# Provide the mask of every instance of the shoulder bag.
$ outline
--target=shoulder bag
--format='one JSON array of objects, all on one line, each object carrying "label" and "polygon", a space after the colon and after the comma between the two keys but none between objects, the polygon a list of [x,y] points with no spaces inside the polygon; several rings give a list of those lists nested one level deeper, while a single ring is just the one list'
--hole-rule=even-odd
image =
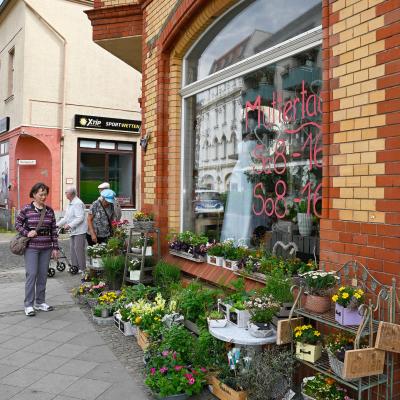
[{"label": "shoulder bag", "polygon": [[[13,254],[18,255],[24,255],[27,245],[30,239],[29,237],[25,237],[19,233],[10,241],[10,249]],[[46,211],[46,207],[45,205],[41,211],[40,219],[38,224],[35,231],[39,230],[43,222]]]}]

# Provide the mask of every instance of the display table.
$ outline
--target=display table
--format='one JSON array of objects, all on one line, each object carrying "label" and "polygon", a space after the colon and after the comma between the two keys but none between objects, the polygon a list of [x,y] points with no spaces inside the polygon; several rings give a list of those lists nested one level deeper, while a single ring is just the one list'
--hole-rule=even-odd
[{"label": "display table", "polygon": [[259,346],[276,343],[276,332],[274,335],[264,338],[258,338],[254,337],[250,334],[246,328],[239,328],[234,324],[229,321],[224,328],[215,328],[209,327],[209,331],[212,336],[216,338],[225,342],[232,343],[237,345],[246,346]]}]

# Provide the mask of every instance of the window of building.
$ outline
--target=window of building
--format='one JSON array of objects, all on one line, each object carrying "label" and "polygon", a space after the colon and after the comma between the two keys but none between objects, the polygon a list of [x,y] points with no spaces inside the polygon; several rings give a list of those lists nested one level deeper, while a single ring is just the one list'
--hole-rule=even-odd
[{"label": "window of building", "polygon": [[[307,234],[313,243],[318,243],[318,220],[321,214],[322,196],[322,138],[321,133],[322,107],[320,92],[322,86],[321,30],[320,26],[315,32],[287,43],[291,50],[272,60],[267,52],[258,61],[257,67],[251,65],[245,71],[240,64],[232,66],[231,77],[225,75],[214,84],[216,78],[212,75],[198,83],[182,88],[184,117],[183,141],[185,173],[182,177],[182,229],[195,231],[219,240],[231,238],[254,246],[259,235],[271,245],[273,232],[297,221],[297,216],[300,212],[299,205],[306,208],[306,214],[314,220],[313,230]],[[284,12],[291,14],[270,26],[269,37],[258,40],[256,48],[261,50],[291,38],[306,30],[305,24],[299,24],[305,18],[319,26],[321,19],[321,2],[302,0],[293,12],[289,6],[285,8],[285,0],[277,3],[273,15],[267,15],[266,20],[277,19]],[[213,137],[223,137],[221,151],[217,152],[218,144],[215,138],[213,142],[215,160],[210,164],[204,164],[203,148],[198,145],[206,127],[201,116],[214,110],[215,116],[220,103],[232,104],[231,113],[226,113],[227,124],[232,130],[227,143],[222,125],[215,130]],[[248,57],[243,49],[243,43],[233,44],[231,50],[225,46],[225,53],[238,52]],[[212,190],[206,203],[198,207],[198,193]],[[237,14],[238,18],[255,9],[256,5],[271,3],[255,1],[248,8],[242,8],[243,14]],[[258,27],[246,20],[236,26],[245,25],[256,31]],[[221,26],[214,43],[220,43],[224,30]],[[197,45],[189,53],[189,63],[194,61],[193,55]],[[198,51],[197,66],[201,64],[202,53]],[[204,177],[219,177],[211,182]]]},{"label": "window of building", "polygon": [[8,140],[0,143],[0,180],[1,178],[0,187],[0,205],[6,205],[8,198],[9,174],[9,156],[8,151],[9,144]]},{"label": "window of building", "polygon": [[135,171],[136,159],[136,143],[126,143],[80,140],[78,156],[80,165],[79,170],[79,190],[82,201],[86,204],[90,204],[98,197],[99,193],[97,187],[101,182],[109,182],[112,188],[116,193],[121,206],[130,207],[135,207],[135,195],[136,175]]},{"label": "window of building", "polygon": [[14,94],[14,80],[15,60],[15,49],[14,47],[9,51],[8,74],[8,97]]}]

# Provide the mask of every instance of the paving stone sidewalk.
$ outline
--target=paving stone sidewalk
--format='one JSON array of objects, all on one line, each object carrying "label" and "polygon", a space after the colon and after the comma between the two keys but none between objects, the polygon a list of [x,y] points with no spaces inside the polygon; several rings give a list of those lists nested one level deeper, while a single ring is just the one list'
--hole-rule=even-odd
[{"label": "paving stone sidewalk", "polygon": [[136,381],[115,355],[82,310],[77,306],[61,283],[54,279],[48,279],[48,302],[56,307],[52,312],[40,312],[34,317],[26,317],[21,310],[24,290],[24,280],[2,283],[0,278],[0,400],[27,400],[103,400],[124,398],[135,400],[145,400],[150,398],[138,379]]}]

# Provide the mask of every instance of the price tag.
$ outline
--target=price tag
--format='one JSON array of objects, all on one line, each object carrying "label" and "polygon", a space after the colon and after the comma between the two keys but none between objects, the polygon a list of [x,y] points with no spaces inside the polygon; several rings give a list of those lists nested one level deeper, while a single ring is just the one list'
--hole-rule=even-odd
[{"label": "price tag", "polygon": [[352,283],[351,283],[353,287],[357,287],[357,281],[358,283],[357,278],[353,278],[352,281]]}]

